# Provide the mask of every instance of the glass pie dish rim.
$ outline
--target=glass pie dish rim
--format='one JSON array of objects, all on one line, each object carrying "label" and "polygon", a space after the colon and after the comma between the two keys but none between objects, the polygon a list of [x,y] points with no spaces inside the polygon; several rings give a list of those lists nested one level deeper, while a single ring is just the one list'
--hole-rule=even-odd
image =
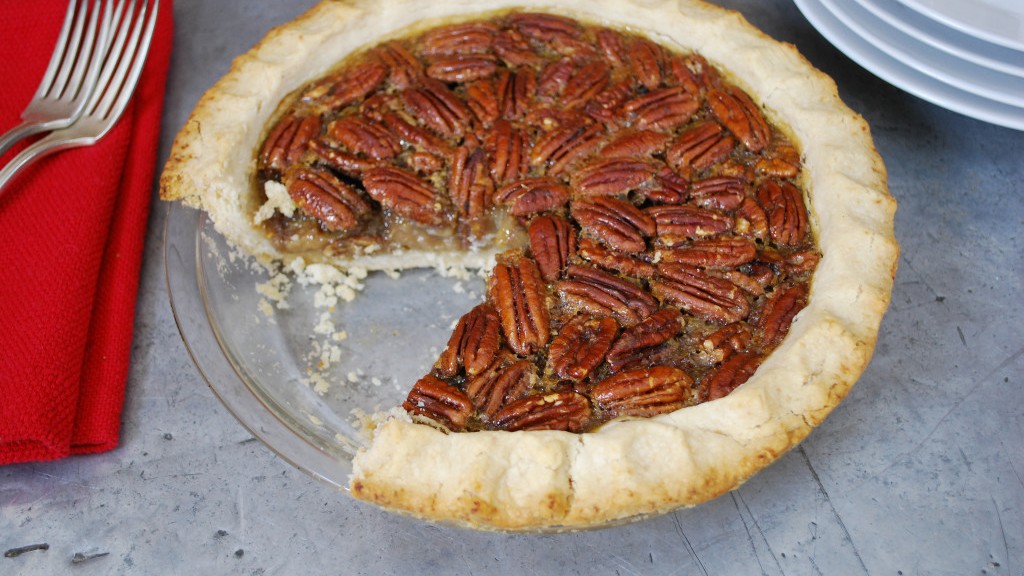
[{"label": "glass pie dish rim", "polygon": [[[163,234],[163,251],[165,282],[172,314],[183,343],[193,363],[212,392],[233,417],[251,434],[287,462],[311,476],[338,488],[346,489],[352,469],[351,459],[338,456],[315,444],[312,438],[294,418],[290,424],[269,402],[266,394],[260,394],[256,385],[246,377],[244,369],[225,346],[223,333],[212,319],[202,259],[202,235],[208,228],[212,231],[212,223],[204,212],[190,209],[170,203],[168,207]],[[190,237],[193,254],[186,253],[183,241]],[[196,315],[196,306],[203,312]]]}]

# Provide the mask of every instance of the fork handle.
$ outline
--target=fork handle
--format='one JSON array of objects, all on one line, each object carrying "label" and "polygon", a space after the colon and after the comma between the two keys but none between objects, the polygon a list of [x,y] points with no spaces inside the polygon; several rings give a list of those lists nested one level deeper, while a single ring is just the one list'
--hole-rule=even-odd
[{"label": "fork handle", "polygon": [[45,131],[49,129],[45,124],[40,122],[23,121],[19,124],[0,136],[0,158],[4,154],[18,142],[32,135]]},{"label": "fork handle", "polygon": [[0,171],[0,199],[3,195],[5,187],[16,175],[20,171],[40,158],[57,151],[80,146],[86,143],[71,139],[54,137],[54,132],[42,139],[35,142],[21,151],[5,166]]}]

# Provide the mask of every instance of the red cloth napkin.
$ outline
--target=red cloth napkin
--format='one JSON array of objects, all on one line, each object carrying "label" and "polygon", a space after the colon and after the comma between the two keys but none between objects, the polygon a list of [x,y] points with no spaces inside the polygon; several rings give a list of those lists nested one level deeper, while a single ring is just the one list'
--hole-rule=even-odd
[{"label": "red cloth napkin", "polygon": [[[148,60],[137,91],[118,125],[97,144],[52,155],[19,174],[0,197],[0,464],[61,458],[67,455],[105,451],[117,446],[127,373],[140,266],[152,189],[163,99],[172,40],[172,0],[163,0]],[[0,0],[0,133],[19,122],[20,114],[36,90],[59,34],[68,0],[23,1]]]}]

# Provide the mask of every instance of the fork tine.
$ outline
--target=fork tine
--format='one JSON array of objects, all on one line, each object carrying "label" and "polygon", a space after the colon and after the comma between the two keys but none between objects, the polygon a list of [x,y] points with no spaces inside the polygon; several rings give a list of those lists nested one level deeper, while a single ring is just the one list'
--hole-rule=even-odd
[{"label": "fork tine", "polygon": [[[101,0],[94,0],[83,45],[77,50],[78,54],[70,81],[62,95],[75,101],[86,98],[98,74],[97,70],[98,66],[94,65],[94,58],[103,51],[108,26],[106,20],[102,17]],[[97,37],[96,30],[100,26],[100,42],[96,41]]]},{"label": "fork tine", "polygon": [[[36,97],[43,98],[49,93],[58,74],[62,69],[62,63],[66,60],[65,56],[68,52],[69,40],[73,32],[71,27],[77,23],[76,30],[79,34],[81,23],[85,16],[85,11],[88,7],[87,3],[79,6],[77,0],[71,0],[54,50],[43,78],[36,92]],[[76,19],[76,5],[79,9],[80,17]],[[77,38],[73,45],[77,45]],[[74,54],[72,53],[72,63]]]},{"label": "fork tine", "polygon": [[126,12],[124,0],[117,0],[112,17],[113,33],[106,47],[105,59],[97,83],[98,88],[91,96],[85,110],[85,115],[93,115],[105,94],[111,90],[111,79],[122,57],[125,42],[131,28],[132,16],[137,0],[132,0]]},{"label": "fork tine", "polygon": [[135,19],[135,24],[131,35],[120,59],[116,75],[111,81],[93,115],[113,123],[123,111],[133,93],[147,56],[159,8],[159,0],[155,0],[150,11],[148,2],[144,1]]}]

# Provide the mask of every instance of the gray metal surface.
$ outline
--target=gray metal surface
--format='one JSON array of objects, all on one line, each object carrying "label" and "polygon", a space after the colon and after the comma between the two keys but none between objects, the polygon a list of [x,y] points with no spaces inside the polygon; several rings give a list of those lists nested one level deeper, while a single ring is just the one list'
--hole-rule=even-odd
[{"label": "gray metal surface", "polygon": [[[0,559],[0,574],[437,574],[522,573],[597,574],[1024,574],[1024,308],[1020,295],[1024,269],[1024,133],[992,126],[949,112],[893,88],[858,67],[821,38],[788,0],[726,1],[775,38],[794,43],[814,64],[836,78],[845,102],[867,117],[888,167],[892,192],[900,202],[896,228],[903,250],[892,306],[885,320],[874,361],[847,399],[804,443],[736,491],[706,505],[627,526],[582,533],[543,536],[489,534],[429,525],[379,511],[302,474],[257,442],[219,404],[188,357],[173,322],[164,281],[161,238],[166,207],[156,204],[151,216],[139,302],[121,447],[105,454],[0,468],[0,550],[47,542],[49,548]],[[174,50],[160,158],[202,92],[227,69],[231,57],[247,49],[270,27],[294,17],[312,1],[177,0]],[[72,565],[74,554],[104,554]]]}]

